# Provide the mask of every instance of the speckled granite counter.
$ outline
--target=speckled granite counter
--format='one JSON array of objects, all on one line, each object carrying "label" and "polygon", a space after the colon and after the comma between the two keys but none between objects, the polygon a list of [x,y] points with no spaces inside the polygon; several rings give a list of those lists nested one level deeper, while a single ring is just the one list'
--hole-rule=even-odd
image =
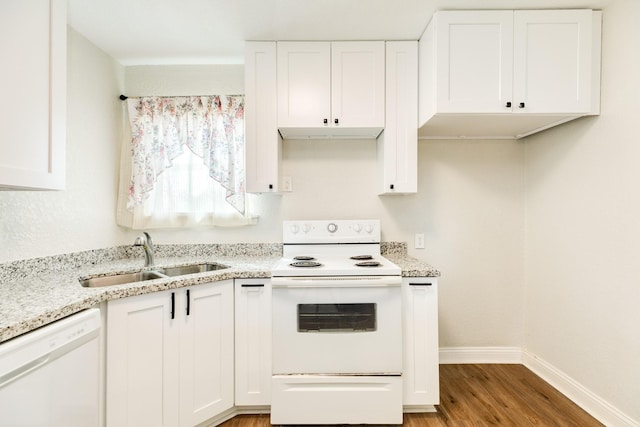
[{"label": "speckled granite counter", "polygon": [[[144,256],[140,248],[125,246],[0,264],[0,342],[4,341],[105,301],[147,293],[228,279],[269,277],[271,269],[280,258],[282,251],[282,244],[223,244],[219,245],[156,245],[156,266],[171,266],[205,262],[216,262],[230,266],[225,269],[179,277],[157,279],[100,288],[84,288],[79,283],[78,278],[109,273],[138,271],[142,268]],[[385,256],[402,268],[403,277],[437,277],[441,274],[428,264],[408,256],[406,243],[383,242],[381,249]]]}]

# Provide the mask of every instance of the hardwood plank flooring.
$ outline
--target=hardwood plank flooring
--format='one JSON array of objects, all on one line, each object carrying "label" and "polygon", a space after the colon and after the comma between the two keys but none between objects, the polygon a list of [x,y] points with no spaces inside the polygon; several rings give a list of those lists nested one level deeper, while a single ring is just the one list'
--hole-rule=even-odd
[{"label": "hardwood plank flooring", "polygon": [[[469,427],[502,426],[594,427],[603,425],[596,420],[551,386],[528,369],[522,365],[508,364],[466,364],[462,365],[440,365],[441,401],[436,413],[405,414],[403,426],[410,427]],[[222,424],[223,427],[270,427],[268,414],[238,416]]]}]

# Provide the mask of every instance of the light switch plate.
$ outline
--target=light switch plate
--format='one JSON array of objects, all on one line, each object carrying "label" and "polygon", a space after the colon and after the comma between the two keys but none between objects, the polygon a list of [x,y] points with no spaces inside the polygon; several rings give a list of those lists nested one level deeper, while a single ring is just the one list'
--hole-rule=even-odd
[{"label": "light switch plate", "polygon": [[414,243],[414,247],[417,249],[424,249],[425,247],[425,245],[424,234],[420,233],[416,234],[415,233]]}]

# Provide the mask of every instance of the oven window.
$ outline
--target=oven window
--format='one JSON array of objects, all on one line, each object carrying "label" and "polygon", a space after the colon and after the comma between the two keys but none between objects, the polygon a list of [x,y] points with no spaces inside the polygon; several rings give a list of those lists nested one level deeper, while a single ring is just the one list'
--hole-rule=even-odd
[{"label": "oven window", "polygon": [[354,303],[352,304],[299,304],[297,312],[298,322],[298,332],[333,332],[376,331],[376,303]]}]

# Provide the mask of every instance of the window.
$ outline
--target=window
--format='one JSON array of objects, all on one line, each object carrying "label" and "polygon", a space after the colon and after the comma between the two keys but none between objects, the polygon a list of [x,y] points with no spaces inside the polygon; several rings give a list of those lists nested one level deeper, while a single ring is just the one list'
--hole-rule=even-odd
[{"label": "window", "polygon": [[124,141],[122,152],[120,186],[117,221],[121,225],[136,229],[151,228],[184,227],[204,225],[238,226],[253,223],[245,188],[244,149],[244,96],[222,96],[128,98],[127,103],[131,136]]}]

